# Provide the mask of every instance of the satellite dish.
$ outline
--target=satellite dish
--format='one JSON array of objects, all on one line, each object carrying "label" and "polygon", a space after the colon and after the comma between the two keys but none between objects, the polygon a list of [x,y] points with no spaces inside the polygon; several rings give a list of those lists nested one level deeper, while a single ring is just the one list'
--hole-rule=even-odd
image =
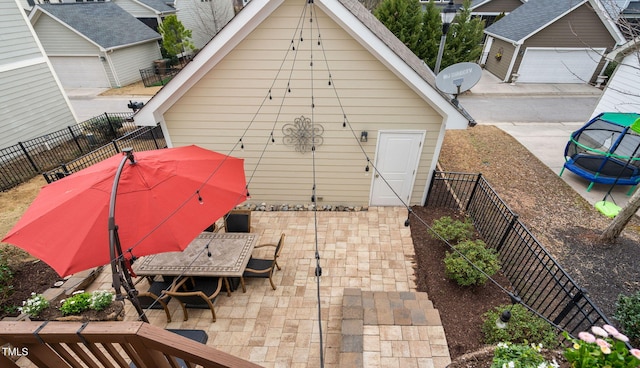
[{"label": "satellite dish", "polygon": [[470,62],[462,62],[450,66],[441,71],[436,77],[436,85],[438,89],[445,93],[457,95],[472,88],[480,80],[482,72],[481,68],[478,64]]}]

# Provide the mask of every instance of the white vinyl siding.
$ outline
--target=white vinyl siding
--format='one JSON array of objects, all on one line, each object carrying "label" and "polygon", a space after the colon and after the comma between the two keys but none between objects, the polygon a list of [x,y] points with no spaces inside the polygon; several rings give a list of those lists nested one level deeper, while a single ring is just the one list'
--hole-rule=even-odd
[{"label": "white vinyl siding", "polygon": [[88,56],[92,55],[99,56],[99,50],[98,46],[92,43],[75,32],[59,23],[48,16],[41,14],[34,26],[34,28],[48,56],[72,55],[77,56]]},{"label": "white vinyl siding", "polygon": [[34,39],[24,35],[32,35],[20,12],[21,10],[13,0],[9,1],[0,1],[0,24],[2,28],[2,35],[0,38],[0,65],[8,63],[16,63],[27,60],[40,57],[42,56]]},{"label": "white vinyl siding", "polygon": [[[305,28],[305,41],[298,46],[296,33],[288,26],[297,24],[304,2],[285,2],[165,113],[164,117],[174,146],[193,144],[244,158],[252,201],[274,203],[309,203],[312,195],[312,153],[297,153],[294,148],[283,144],[283,124],[291,124],[299,116],[311,117],[311,79],[309,45],[313,45],[313,69],[314,121],[324,127],[323,142],[317,149],[315,162],[317,195],[323,199],[319,204],[368,204],[373,169],[366,173],[367,162],[359,145],[360,131],[367,130],[369,139],[362,147],[374,163],[378,130],[391,129],[426,130],[426,137],[411,199],[411,204],[418,204],[422,197],[442,122],[441,116],[403,82],[318,8],[314,8],[321,31],[323,51],[317,44],[317,33],[314,22],[313,41],[309,35],[308,22]],[[291,76],[291,93],[287,93],[285,101],[281,104],[294,52],[290,48],[292,36],[296,45],[296,69]],[[354,132],[342,127],[343,115],[341,104]],[[246,128],[243,152],[239,146],[231,151]],[[265,97],[277,75],[277,81],[272,90],[272,100]],[[276,145],[270,144],[269,135],[273,127]],[[334,83],[330,86],[325,53]],[[268,148],[259,164],[258,160],[266,143]],[[283,59],[288,53],[288,60],[280,71]]]},{"label": "white vinyl siding", "polygon": [[3,86],[0,90],[0,136],[0,147],[6,147],[28,139],[34,138],[45,134],[65,128],[76,123],[70,109],[47,64],[42,63],[35,65],[0,73],[0,80]]},{"label": "white vinyl siding", "polygon": [[109,88],[110,84],[102,64],[99,58],[94,56],[90,56],[86,57],[80,56],[65,57],[59,56],[52,57],[49,58],[58,77],[65,88]]},{"label": "white vinyl siding", "polygon": [[117,81],[119,88],[141,80],[139,69],[149,68],[153,66],[153,61],[162,58],[159,46],[156,40],[147,43],[121,49],[117,49],[113,53],[109,55],[114,68],[117,72]]},{"label": "white vinyl siding", "polygon": [[155,11],[134,2],[130,0],[111,0],[130,14],[137,18],[157,18]]},{"label": "white vinyl siding", "polygon": [[640,93],[638,87],[640,84],[640,63],[638,57],[638,50],[624,57],[623,61],[619,64],[615,72],[612,76],[603,92],[597,105],[592,115],[592,117],[603,112],[632,112],[637,113],[640,109]]}]

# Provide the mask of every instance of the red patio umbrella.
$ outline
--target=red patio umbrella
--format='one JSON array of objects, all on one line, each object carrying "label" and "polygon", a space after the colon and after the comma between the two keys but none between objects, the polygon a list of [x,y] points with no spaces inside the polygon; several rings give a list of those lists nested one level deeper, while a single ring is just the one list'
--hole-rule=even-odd
[{"label": "red patio umbrella", "polygon": [[21,218],[2,241],[16,245],[48,264],[62,276],[110,263],[110,236],[109,221],[110,199],[118,166],[123,165],[118,182],[115,211],[116,233],[125,258],[138,257],[156,253],[182,250],[202,231],[238,204],[246,200],[247,194],[243,160],[194,146],[137,152],[133,156],[135,164],[118,155],[45,186]]}]

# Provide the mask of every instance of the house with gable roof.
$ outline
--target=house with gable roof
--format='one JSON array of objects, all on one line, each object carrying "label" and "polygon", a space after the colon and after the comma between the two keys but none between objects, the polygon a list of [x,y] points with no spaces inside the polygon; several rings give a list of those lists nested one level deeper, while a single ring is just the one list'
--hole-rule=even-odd
[{"label": "house with gable roof", "polygon": [[0,12],[2,20],[0,27],[1,33],[0,44],[0,83],[3,87],[0,92],[0,148],[8,147],[23,141],[41,136],[76,124],[76,120],[70,103],[53,71],[44,51],[28,21],[26,14],[16,0],[0,1]]},{"label": "house with gable roof", "polygon": [[168,4],[165,0],[110,0],[119,6],[155,31],[158,32],[158,27],[166,16],[176,14],[176,9]]},{"label": "house with gable roof", "polygon": [[488,55],[484,64],[487,70],[505,82],[532,83],[593,83],[605,67],[604,55],[616,46],[625,42],[624,37],[612,19],[606,14],[599,0],[530,0],[484,30],[487,37],[483,54]]},{"label": "house with gable roof", "polygon": [[139,69],[153,67],[153,61],[162,58],[158,42],[161,36],[113,2],[84,2],[78,3],[44,4],[36,6],[29,15],[29,19],[53,66],[57,75],[65,88],[112,88],[121,87],[141,80]]},{"label": "house with gable roof", "polygon": [[508,14],[512,11],[520,6],[528,0],[471,0],[471,4],[470,8],[472,16],[479,17],[485,21],[485,27],[487,27],[494,23],[497,17],[501,14]]},{"label": "house with gable roof", "polygon": [[473,120],[453,103],[451,97],[436,89],[434,73],[357,0],[252,0],[166,85],[134,116],[137,125],[161,125],[169,146],[197,145],[244,159],[252,201],[271,203],[310,203],[314,182],[319,205],[379,205],[424,204],[446,129],[465,129]]}]

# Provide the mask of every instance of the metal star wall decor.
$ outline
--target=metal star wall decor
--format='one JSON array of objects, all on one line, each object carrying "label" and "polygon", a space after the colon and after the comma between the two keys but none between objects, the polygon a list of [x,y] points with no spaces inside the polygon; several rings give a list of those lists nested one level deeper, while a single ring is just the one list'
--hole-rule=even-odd
[{"label": "metal star wall decor", "polygon": [[323,143],[323,139],[322,135],[325,129],[320,124],[312,123],[310,118],[302,116],[295,119],[293,124],[289,123],[284,125],[282,129],[283,135],[284,133],[283,141],[285,145],[290,145],[294,146],[295,150],[302,153],[307,152],[314,146],[318,146]]}]

